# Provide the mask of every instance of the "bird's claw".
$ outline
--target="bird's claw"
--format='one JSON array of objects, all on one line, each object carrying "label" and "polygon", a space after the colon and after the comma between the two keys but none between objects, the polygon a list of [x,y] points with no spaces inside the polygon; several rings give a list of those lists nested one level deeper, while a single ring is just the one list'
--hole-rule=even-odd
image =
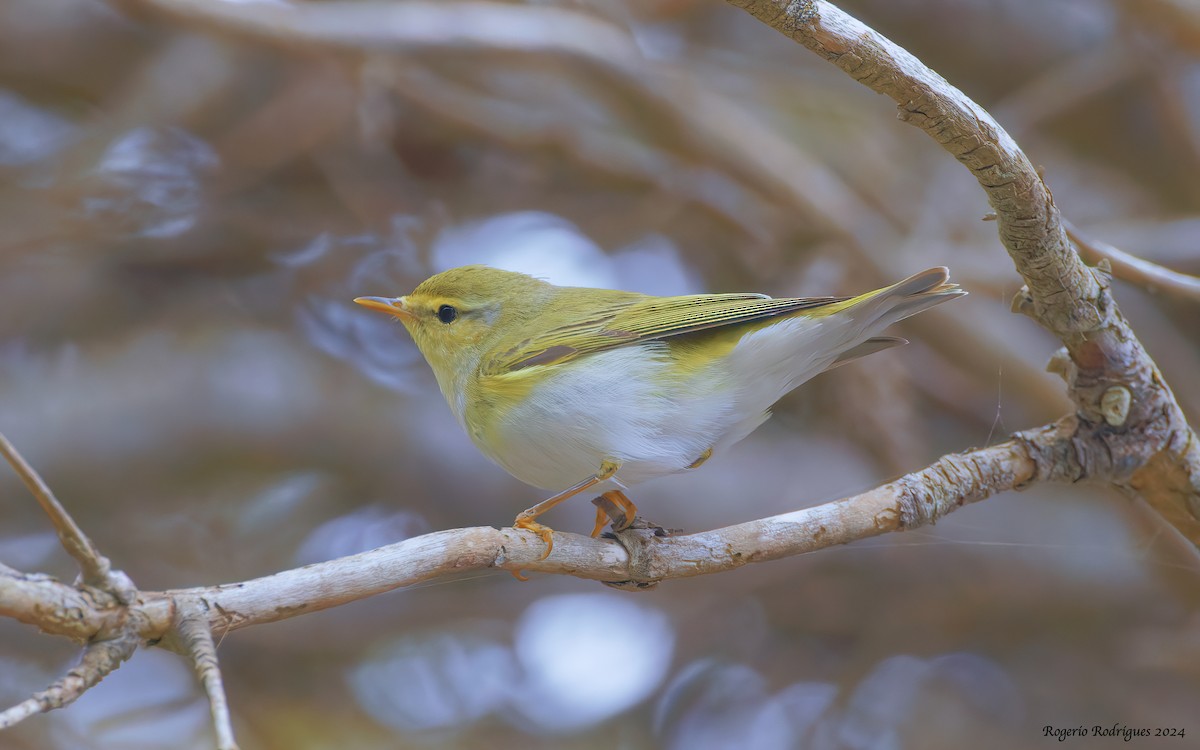
[{"label": "bird's claw", "polygon": [[553,530],[549,527],[536,521],[529,517],[522,514],[517,516],[513,524],[514,528],[526,530],[533,532],[545,543],[546,547],[545,551],[539,560],[544,560],[549,557],[553,549]]},{"label": "bird's claw", "polygon": [[611,519],[614,532],[619,532],[630,528],[636,519],[637,507],[619,490],[611,490],[593,499],[592,503],[597,507],[596,523],[591,535],[593,538],[599,536],[607,520]]}]

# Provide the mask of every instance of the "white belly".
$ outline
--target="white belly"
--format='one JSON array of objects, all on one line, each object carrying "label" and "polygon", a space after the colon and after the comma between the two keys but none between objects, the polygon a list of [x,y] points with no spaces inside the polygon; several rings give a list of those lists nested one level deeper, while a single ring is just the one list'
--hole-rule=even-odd
[{"label": "white belly", "polygon": [[662,374],[668,363],[660,356],[665,346],[657,342],[594,353],[565,368],[560,368],[532,390],[526,401],[503,416],[498,424],[499,444],[491,450],[479,446],[514,476],[534,486],[559,491],[595,474],[606,459],[622,464],[615,478],[599,490],[629,485],[682,470],[697,460],[730,425],[732,416],[727,397],[723,399],[714,377],[697,378],[687,387],[672,386]]}]

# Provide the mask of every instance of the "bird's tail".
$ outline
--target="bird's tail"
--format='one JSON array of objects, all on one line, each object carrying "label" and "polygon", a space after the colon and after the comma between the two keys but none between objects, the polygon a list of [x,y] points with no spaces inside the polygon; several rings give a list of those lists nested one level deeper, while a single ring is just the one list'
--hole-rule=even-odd
[{"label": "bird's tail", "polygon": [[934,267],[918,273],[890,286],[864,296],[880,303],[881,317],[887,320],[883,327],[904,319],[950,299],[968,294],[957,285],[949,281],[949,270],[945,267]]},{"label": "bird's tail", "polygon": [[855,320],[861,332],[859,343],[842,352],[829,367],[835,367],[874,352],[907,343],[904,339],[874,335],[893,324],[944,302],[968,294],[950,281],[947,267],[934,267],[918,273],[890,286],[852,298],[838,305],[844,313]]}]

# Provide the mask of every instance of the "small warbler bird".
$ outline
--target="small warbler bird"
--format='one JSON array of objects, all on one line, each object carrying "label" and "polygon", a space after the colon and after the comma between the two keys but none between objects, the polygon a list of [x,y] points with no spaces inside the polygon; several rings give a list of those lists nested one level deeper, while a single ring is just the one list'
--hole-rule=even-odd
[{"label": "small warbler bird", "polygon": [[[558,493],[517,515],[514,526],[536,532],[552,550],[551,530],[536,519],[550,508],[583,491],[594,490],[622,512],[613,529],[624,530],[637,512],[622,490],[645,480],[691,469],[745,437],[768,418],[771,405],[815,374],[906,341],[878,334],[889,325],[966,293],[948,281],[947,268],[932,268],[887,287],[854,297],[779,298],[750,293],[655,297],[631,292],[556,286],[526,275],[482,266],[465,266],[434,275],[404,298],[358,297],[354,302],[399,318],[431,367],[450,408],[477,447],[517,479]],[[599,509],[593,537],[603,529],[607,514]]]}]

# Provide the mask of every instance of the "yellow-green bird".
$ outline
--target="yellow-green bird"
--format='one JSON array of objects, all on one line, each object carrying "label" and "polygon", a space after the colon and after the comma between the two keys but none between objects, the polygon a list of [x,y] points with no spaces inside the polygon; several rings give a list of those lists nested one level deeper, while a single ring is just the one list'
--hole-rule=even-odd
[{"label": "yellow-green bird", "polygon": [[[632,522],[636,509],[622,490],[649,479],[691,469],[745,437],[768,418],[770,407],[785,394],[822,371],[906,341],[878,335],[891,324],[964,294],[941,267],[925,270],[893,285],[854,297],[779,298],[750,293],[658,297],[623,291],[556,286],[528,275],[475,265],[447,270],[424,281],[409,295],[397,298],[359,297],[355,302],[400,318],[430,366],[451,409],[478,448],[516,478],[557,494],[517,515],[514,525],[538,533],[551,551],[551,530],[537,521],[538,516],[568,498],[591,488],[624,511],[619,531]],[[593,537],[602,530],[606,515],[600,511]]]}]

